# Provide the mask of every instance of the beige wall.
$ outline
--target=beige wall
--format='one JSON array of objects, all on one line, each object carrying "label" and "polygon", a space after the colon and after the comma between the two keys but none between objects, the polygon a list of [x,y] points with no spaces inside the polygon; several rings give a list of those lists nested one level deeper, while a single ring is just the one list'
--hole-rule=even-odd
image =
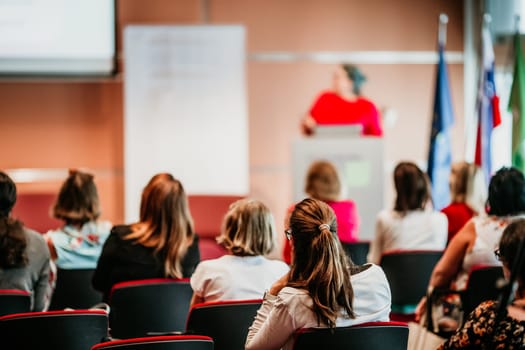
[{"label": "beige wall", "polygon": [[[461,1],[409,0],[211,0],[124,0],[118,2],[118,30],[120,51],[122,27],[129,24],[201,24],[204,17],[209,19],[208,24],[241,24],[246,26],[248,55],[274,51],[297,53],[324,51],[344,52],[386,50],[393,51],[434,51],[436,46],[437,20],[440,11],[449,14],[447,51],[463,51],[463,10]],[[123,156],[122,145],[123,95],[122,75],[113,79],[89,81],[40,81],[0,80],[0,169],[84,167],[96,171],[105,217],[115,222],[123,221]],[[291,202],[290,146],[293,139],[299,137],[299,121],[319,91],[329,87],[333,65],[306,60],[278,62],[250,58],[247,65],[250,136],[250,163],[251,195],[265,201],[274,212],[280,230],[286,208]],[[433,97],[435,64],[363,64],[359,64],[369,80],[363,91],[382,109],[390,109],[398,116],[394,126],[385,129],[385,153],[387,169],[401,159],[423,162],[427,159],[428,141]],[[463,158],[463,64],[450,64],[449,69],[456,121],[453,131],[454,158]],[[45,183],[20,185],[20,191],[56,191],[60,181],[54,180]],[[389,174],[375,174],[384,178],[390,186]],[[387,190],[386,200],[389,206],[391,196]]]}]

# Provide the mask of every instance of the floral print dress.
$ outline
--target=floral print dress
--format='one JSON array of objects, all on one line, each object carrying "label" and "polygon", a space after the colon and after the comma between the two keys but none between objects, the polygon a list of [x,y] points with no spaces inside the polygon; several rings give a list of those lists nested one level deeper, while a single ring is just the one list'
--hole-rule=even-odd
[{"label": "floral print dress", "polygon": [[438,348],[438,350],[453,349],[525,349],[525,321],[519,321],[508,316],[506,316],[501,320],[497,331],[497,335],[494,334],[494,327],[498,304],[493,301],[486,301],[478,306],[469,316],[462,327],[448,340]]}]

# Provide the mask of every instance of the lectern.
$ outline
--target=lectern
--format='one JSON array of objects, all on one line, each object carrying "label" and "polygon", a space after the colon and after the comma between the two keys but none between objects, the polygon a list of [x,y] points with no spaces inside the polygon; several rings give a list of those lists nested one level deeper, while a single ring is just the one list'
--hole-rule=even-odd
[{"label": "lectern", "polygon": [[292,155],[293,196],[296,203],[306,196],[304,192],[306,173],[311,163],[317,160],[326,160],[331,162],[337,167],[342,185],[342,198],[352,200],[356,203],[361,221],[359,232],[359,240],[371,240],[374,235],[375,219],[378,212],[384,208],[383,198],[384,182],[383,139],[378,137],[366,137],[337,134],[330,138],[326,135],[301,138],[293,142]]}]

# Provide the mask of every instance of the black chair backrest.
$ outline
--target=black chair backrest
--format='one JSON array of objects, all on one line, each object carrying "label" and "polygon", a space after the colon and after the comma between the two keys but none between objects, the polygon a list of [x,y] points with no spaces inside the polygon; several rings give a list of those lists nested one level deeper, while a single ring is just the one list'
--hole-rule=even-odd
[{"label": "black chair backrest", "polygon": [[111,341],[98,344],[92,347],[91,350],[108,350],[112,349],[125,350],[213,350],[213,340],[209,337],[204,336],[182,335],[177,336],[160,336],[137,338]]},{"label": "black chair backrest", "polygon": [[361,241],[359,242],[346,243],[342,242],[343,247],[346,253],[354,263],[358,265],[364,265],[367,261],[367,256],[369,251],[370,241]]},{"label": "black chair backrest", "polygon": [[56,286],[51,299],[49,310],[62,310],[66,308],[81,309],[87,309],[102,301],[102,294],[94,289],[92,286],[92,277],[95,269],[64,269],[58,268]]},{"label": "black chair backrest", "polygon": [[504,279],[502,266],[486,266],[484,267],[479,267],[475,268],[470,272],[465,292],[461,296],[462,305],[465,318],[471,312],[482,302],[488,300],[497,300],[500,292],[498,285],[498,280]]},{"label": "black chair backrest", "polygon": [[243,300],[239,301],[228,301],[198,304],[191,309],[188,318],[186,329],[188,333],[194,334],[205,335],[213,338],[215,350],[240,350],[244,349],[249,327],[251,326],[258,310],[262,303],[262,300]]},{"label": "black chair backrest", "polygon": [[110,325],[112,337],[119,339],[142,337],[157,333],[167,333],[177,331],[184,331],[190,303],[193,293],[189,280],[157,279],[142,280],[118,283],[113,288],[109,299],[110,309]]},{"label": "black chair backrest", "polygon": [[316,350],[320,349],[341,350],[357,349],[362,350],[381,350],[385,349],[394,350],[406,350],[408,343],[408,327],[405,323],[393,322],[372,322],[366,324],[347,327],[339,327],[332,330],[328,329],[312,328],[300,330],[296,335],[294,346],[294,350]]},{"label": "black chair backrest", "polygon": [[415,251],[401,251],[389,252],[382,255],[380,265],[384,271],[389,282],[392,296],[392,305],[413,305],[418,303],[426,294],[429,280],[434,267],[442,255],[442,251],[428,251],[419,250]]},{"label": "black chair backrest", "polygon": [[28,312],[31,311],[31,295],[29,292],[18,290],[0,290],[0,316],[3,316],[11,314]]},{"label": "black chair backrest", "polygon": [[102,310],[76,310],[74,311],[63,311],[35,312],[20,314],[16,314],[0,317],[0,338],[3,344],[9,344],[9,349],[26,350],[40,349],[45,350],[85,350],[102,341],[106,340],[108,336],[108,315]]}]

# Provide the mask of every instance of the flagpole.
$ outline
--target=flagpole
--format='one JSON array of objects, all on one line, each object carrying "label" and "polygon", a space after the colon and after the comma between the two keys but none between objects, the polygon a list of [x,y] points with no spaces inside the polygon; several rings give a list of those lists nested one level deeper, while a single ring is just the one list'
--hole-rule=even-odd
[{"label": "flagpole", "polygon": [[432,186],[432,199],[435,209],[439,210],[446,206],[450,203],[450,194],[449,181],[452,156],[450,138],[450,128],[453,124],[454,120],[453,111],[448,78],[448,72],[446,62],[444,56],[444,49],[446,42],[446,33],[448,18],[446,14],[439,14],[438,39],[436,82],[432,122],[431,127],[429,151],[427,170]]},{"label": "flagpole", "polygon": [[443,46],[445,46],[446,42],[446,34],[448,21],[448,17],[446,14],[442,13],[439,16],[439,24],[438,39],[438,43]]},{"label": "flagpole", "polygon": [[486,12],[483,16],[483,25],[486,27],[488,27],[492,21],[491,15],[487,13]]}]

